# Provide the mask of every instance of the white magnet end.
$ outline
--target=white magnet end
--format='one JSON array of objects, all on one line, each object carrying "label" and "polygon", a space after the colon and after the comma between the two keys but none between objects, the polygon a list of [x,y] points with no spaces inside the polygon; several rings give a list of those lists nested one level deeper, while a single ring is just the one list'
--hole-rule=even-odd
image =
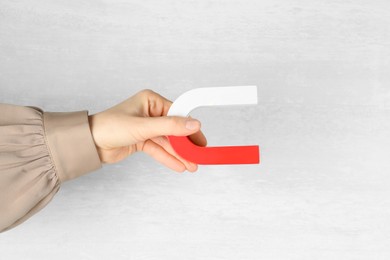
[{"label": "white magnet end", "polygon": [[219,87],[199,88],[188,91],[183,94],[176,99],[172,105],[168,113],[168,116],[188,116],[189,113],[196,108],[206,106],[213,106],[236,105],[245,105],[256,104],[258,103],[257,90],[257,86],[231,86],[227,87]]}]

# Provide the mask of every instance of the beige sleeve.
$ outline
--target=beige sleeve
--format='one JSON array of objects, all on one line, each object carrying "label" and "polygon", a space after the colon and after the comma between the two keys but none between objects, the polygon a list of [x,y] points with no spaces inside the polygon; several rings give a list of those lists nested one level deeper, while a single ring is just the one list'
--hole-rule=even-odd
[{"label": "beige sleeve", "polygon": [[51,112],[44,112],[38,108],[18,106],[5,104],[0,104],[0,232],[5,231],[21,223],[44,207],[53,197],[59,189],[61,182],[76,178],[101,167],[101,163],[94,144],[88,122],[88,111],[82,111],[65,113]]}]

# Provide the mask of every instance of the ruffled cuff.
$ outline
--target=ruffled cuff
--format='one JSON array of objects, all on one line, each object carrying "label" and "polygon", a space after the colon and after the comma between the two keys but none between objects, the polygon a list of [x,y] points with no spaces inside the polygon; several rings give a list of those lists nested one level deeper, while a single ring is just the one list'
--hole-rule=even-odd
[{"label": "ruffled cuff", "polygon": [[43,119],[45,131],[45,135],[50,153],[55,165],[57,173],[61,182],[73,179],[92,171],[93,171],[101,167],[101,162],[91,134],[88,118],[88,111],[79,111],[77,112],[44,112]]}]

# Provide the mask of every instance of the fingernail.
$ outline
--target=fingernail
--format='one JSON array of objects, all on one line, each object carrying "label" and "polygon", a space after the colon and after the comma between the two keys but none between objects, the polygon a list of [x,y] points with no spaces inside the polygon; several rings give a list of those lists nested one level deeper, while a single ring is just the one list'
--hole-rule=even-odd
[{"label": "fingernail", "polygon": [[186,124],[186,128],[190,130],[195,130],[200,128],[200,122],[198,120],[190,119],[191,120],[187,120]]}]

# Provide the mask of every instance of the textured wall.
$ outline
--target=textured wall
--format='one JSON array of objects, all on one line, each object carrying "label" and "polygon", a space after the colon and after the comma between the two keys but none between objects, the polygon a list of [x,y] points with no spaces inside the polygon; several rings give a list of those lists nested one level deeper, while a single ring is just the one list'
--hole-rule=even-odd
[{"label": "textured wall", "polygon": [[151,88],[172,99],[189,89],[199,87],[249,84],[259,86],[259,103],[258,107],[199,109],[194,113],[202,122],[210,144],[261,144],[262,164],[249,166],[217,166],[201,167],[197,173],[174,174],[142,154],[138,154],[117,165],[105,166],[99,171],[63,185],[56,197],[44,210],[19,227],[0,235],[0,255],[2,259],[306,259],[389,259],[390,255],[390,7],[389,1],[341,0],[320,1],[306,0],[215,0],[183,1],[57,0],[0,0],[0,102],[38,106],[50,111],[66,111],[88,109],[92,113],[105,109],[144,88]]}]

